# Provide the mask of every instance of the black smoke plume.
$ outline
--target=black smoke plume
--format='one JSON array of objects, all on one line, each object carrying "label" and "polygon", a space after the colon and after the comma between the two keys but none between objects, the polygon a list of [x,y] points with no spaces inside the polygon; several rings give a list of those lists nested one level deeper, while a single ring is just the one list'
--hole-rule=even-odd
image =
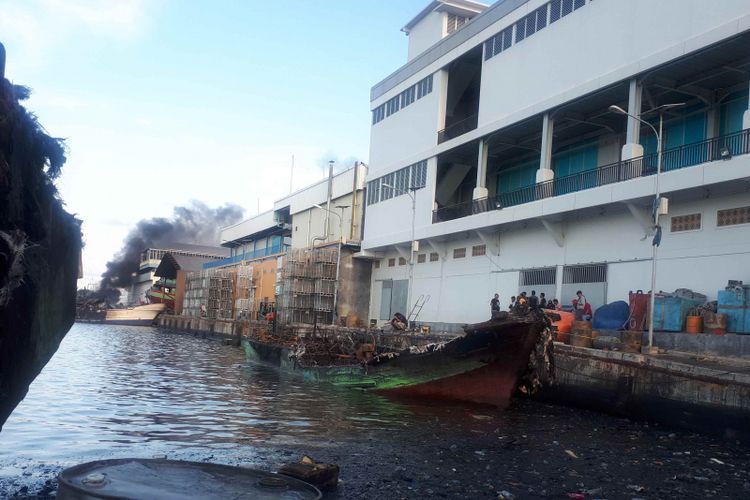
[{"label": "black smoke plume", "polygon": [[175,207],[171,218],[152,218],[139,221],[125,239],[123,246],[111,261],[107,262],[107,270],[103,273],[100,288],[100,295],[111,303],[119,299],[119,288],[128,288],[132,282],[132,276],[139,268],[141,254],[146,248],[167,246],[171,243],[182,243],[198,245],[219,246],[219,233],[221,228],[235,223],[242,219],[244,210],[237,205],[229,204],[216,208],[212,208],[200,202],[194,201],[188,206]]}]

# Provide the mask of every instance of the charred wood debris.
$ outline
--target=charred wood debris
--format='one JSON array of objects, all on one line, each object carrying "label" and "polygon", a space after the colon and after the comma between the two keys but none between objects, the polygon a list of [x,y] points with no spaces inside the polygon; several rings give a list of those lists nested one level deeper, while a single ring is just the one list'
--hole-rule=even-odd
[{"label": "charred wood debris", "polygon": [[[273,328],[257,325],[250,328],[249,335],[253,340],[287,348],[290,360],[302,367],[367,366],[395,358],[407,353],[412,355],[442,350],[447,343],[461,335],[455,335],[393,330],[386,328],[374,329],[354,328],[329,325],[288,324]],[[555,383],[554,340],[552,321],[559,319],[553,312],[520,306],[512,312],[513,317],[524,323],[540,322],[544,325],[540,332],[530,355],[527,367],[519,382],[519,391],[525,394],[535,394],[541,387]],[[503,317],[495,320],[507,319],[507,313],[503,313]]]}]

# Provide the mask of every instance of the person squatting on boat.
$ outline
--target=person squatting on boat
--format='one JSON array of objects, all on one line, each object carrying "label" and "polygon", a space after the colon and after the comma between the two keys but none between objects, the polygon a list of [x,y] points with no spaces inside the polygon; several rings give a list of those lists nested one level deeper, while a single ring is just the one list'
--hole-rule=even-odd
[{"label": "person squatting on boat", "polygon": [[581,290],[576,291],[576,298],[572,299],[572,303],[575,313],[575,319],[578,321],[590,321],[593,315],[592,309],[590,303],[586,299]]}]

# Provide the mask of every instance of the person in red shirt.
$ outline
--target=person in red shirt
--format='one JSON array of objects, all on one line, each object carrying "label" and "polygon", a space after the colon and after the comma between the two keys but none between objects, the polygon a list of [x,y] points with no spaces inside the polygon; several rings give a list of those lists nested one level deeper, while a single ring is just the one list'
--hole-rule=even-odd
[{"label": "person in red shirt", "polygon": [[576,320],[588,321],[593,317],[592,309],[590,303],[586,299],[581,290],[576,292],[577,298],[572,300],[572,304],[575,312]]}]

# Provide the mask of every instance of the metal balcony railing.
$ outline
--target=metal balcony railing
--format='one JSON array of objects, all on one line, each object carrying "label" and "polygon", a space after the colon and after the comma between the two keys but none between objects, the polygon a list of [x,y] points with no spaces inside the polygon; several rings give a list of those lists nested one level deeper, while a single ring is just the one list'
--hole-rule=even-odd
[{"label": "metal balcony railing", "polygon": [[203,264],[203,269],[207,269],[224,266],[241,262],[247,260],[268,256],[275,254],[284,252],[288,246],[282,245],[274,245],[268,247],[247,252],[223,259],[212,261]]},{"label": "metal balcony railing", "polygon": [[[658,153],[653,153],[644,156],[607,165],[579,173],[554,179],[524,187],[489,198],[480,199],[439,208],[433,211],[433,223],[443,222],[493,210],[522,204],[534,201],[655,174],[657,169]],[[662,171],[667,172],[729,157],[750,153],[750,128],[738,132],[665,150],[662,159]]]},{"label": "metal balcony railing", "polygon": [[449,126],[442,130],[438,131],[438,145],[446,141],[457,137],[477,128],[478,124],[478,114],[474,114]]}]

